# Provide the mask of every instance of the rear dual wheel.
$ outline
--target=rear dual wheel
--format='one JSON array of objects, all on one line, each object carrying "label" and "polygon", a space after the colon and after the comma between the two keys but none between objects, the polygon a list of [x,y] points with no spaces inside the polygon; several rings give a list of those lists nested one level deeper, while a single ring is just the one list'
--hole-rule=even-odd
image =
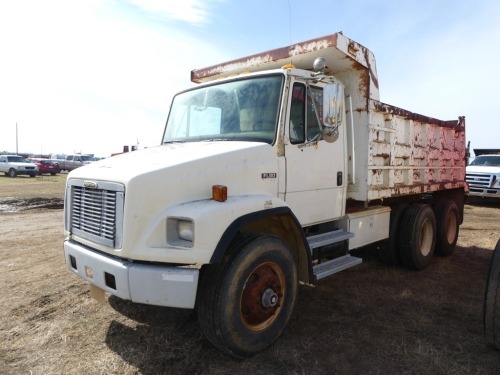
[{"label": "rear dual wheel", "polygon": [[250,357],[271,345],[281,334],[291,316],[296,299],[298,285],[297,268],[295,257],[287,244],[277,237],[263,234],[251,234],[240,240],[221,263],[207,266],[202,271],[197,304],[198,316],[200,327],[206,338],[215,346],[226,353],[238,358]]},{"label": "rear dual wheel", "polygon": [[446,256],[450,255],[454,252],[458,238],[460,217],[457,204],[452,200],[444,200],[436,205],[434,210],[435,212],[437,224],[437,230],[436,253],[440,255]]},{"label": "rear dual wheel", "polygon": [[[443,256],[451,255],[454,251],[458,239],[460,218],[457,203],[453,200],[443,200],[435,205],[434,210],[427,204],[414,204],[405,209],[403,214],[399,213],[396,207],[395,221],[391,221],[391,226],[401,226],[398,239],[399,253],[402,263],[409,268],[420,270],[425,268],[430,264],[434,252]],[[403,218],[400,224],[396,221],[396,215]]]},{"label": "rear dual wheel", "polygon": [[399,203],[391,207],[390,218],[389,237],[380,249],[380,256],[383,263],[390,266],[396,266],[401,264],[401,259],[399,246],[400,242],[398,233],[399,234],[401,226],[401,221],[404,214],[409,205],[408,203]]},{"label": "rear dual wheel", "polygon": [[430,206],[426,204],[413,204],[407,208],[403,216],[401,224],[401,230],[399,236],[400,254],[402,263],[407,267],[418,270],[426,268],[431,262],[434,252],[436,241],[436,220],[434,212]]}]

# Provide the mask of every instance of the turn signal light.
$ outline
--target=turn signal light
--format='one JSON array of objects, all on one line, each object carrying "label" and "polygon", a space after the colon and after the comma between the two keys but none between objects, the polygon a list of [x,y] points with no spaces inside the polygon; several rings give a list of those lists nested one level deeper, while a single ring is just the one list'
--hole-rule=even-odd
[{"label": "turn signal light", "polygon": [[227,200],[227,187],[223,185],[213,185],[212,188],[212,199],[219,202],[223,202]]}]

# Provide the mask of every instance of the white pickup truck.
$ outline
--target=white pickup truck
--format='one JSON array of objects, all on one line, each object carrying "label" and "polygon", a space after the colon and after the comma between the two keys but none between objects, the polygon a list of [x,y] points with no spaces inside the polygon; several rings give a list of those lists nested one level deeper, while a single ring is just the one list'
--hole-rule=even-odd
[{"label": "white pickup truck", "polygon": [[453,252],[462,220],[467,185],[465,181],[465,118],[443,121],[379,102],[379,84],[374,55],[365,47],[341,34],[335,34],[190,72],[192,81],[200,84],[174,96],[161,145],[109,158],[77,169],[68,174],[65,199],[65,259],[69,270],[89,282],[94,295],[103,297],[105,292],[137,303],[197,309],[201,330],[212,344],[234,357],[248,357],[271,345],[286,327],[297,299],[299,283],[309,285],[362,262],[351,250],[376,243],[385,262],[417,269],[427,268],[435,252],[446,256]]},{"label": "white pickup truck", "polygon": [[35,178],[38,173],[38,166],[34,163],[30,162],[23,157],[19,155],[0,155],[0,172],[2,172],[6,175],[10,177],[15,177],[19,175],[28,175]]},{"label": "white pickup truck", "polygon": [[466,168],[466,179],[470,190],[469,195],[474,197],[489,198],[495,198],[500,199],[500,154],[492,154],[490,155],[478,155]]},{"label": "white pickup truck", "polygon": [[72,155],[67,155],[61,160],[57,160],[57,162],[61,171],[65,170],[69,172],[75,169],[91,163],[94,161],[93,156],[91,155],[74,154]]}]

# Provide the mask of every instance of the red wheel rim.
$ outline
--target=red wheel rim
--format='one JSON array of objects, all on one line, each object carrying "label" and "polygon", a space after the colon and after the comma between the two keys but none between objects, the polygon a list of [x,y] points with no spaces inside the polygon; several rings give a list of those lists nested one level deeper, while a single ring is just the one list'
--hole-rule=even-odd
[{"label": "red wheel rim", "polygon": [[260,331],[270,326],[278,316],[281,308],[285,291],[285,280],[284,275],[280,267],[274,263],[263,263],[255,268],[250,274],[246,281],[241,295],[240,308],[240,316],[246,328],[252,331]]}]

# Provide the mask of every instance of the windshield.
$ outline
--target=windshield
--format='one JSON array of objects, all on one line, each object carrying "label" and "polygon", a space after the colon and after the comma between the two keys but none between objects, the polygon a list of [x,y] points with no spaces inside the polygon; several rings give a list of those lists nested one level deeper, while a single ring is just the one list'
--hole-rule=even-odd
[{"label": "windshield", "polygon": [[500,155],[496,156],[492,155],[488,156],[479,156],[474,159],[471,163],[470,165],[485,166],[500,166]]},{"label": "windshield", "polygon": [[9,160],[7,161],[12,162],[28,163],[30,162],[20,156],[10,156],[6,158]]},{"label": "windshield", "polygon": [[274,142],[283,78],[282,74],[270,76],[249,78],[195,89],[181,93],[174,98],[166,128],[163,143],[200,141],[205,140],[240,140],[264,142],[271,144]]}]

